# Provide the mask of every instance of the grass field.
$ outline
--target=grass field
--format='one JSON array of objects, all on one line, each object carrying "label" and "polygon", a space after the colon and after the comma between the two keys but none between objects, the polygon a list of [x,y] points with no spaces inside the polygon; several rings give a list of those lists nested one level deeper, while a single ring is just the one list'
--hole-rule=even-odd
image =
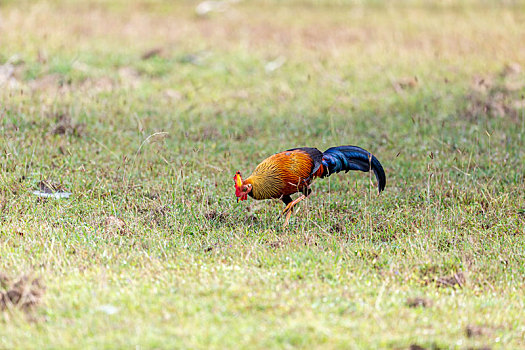
[{"label": "grass field", "polygon": [[[197,15],[198,2],[149,0],[135,1],[0,1],[0,310],[0,349],[109,348],[207,348],[448,349],[525,348],[525,4],[512,1],[262,1],[222,2],[221,8]],[[360,145],[374,153],[387,171],[387,189],[379,196],[368,173],[339,174],[313,183],[314,195],[302,203],[286,229],[278,215],[284,206],[279,201],[236,202],[232,178],[237,169],[248,175],[263,158],[290,147],[311,146],[321,149],[344,144]],[[70,199],[41,199],[33,194],[44,183],[72,192]]]}]

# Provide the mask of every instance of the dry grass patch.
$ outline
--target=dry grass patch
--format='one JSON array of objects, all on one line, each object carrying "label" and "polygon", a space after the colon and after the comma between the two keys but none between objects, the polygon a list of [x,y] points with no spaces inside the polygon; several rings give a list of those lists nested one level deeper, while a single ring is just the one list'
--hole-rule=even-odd
[{"label": "dry grass patch", "polygon": [[0,311],[9,310],[15,308],[28,312],[35,308],[41,301],[45,292],[45,287],[40,278],[35,278],[28,275],[24,275],[18,278],[13,279],[0,272]]},{"label": "dry grass patch", "polygon": [[415,297],[413,298],[409,298],[407,301],[407,305],[411,308],[415,308],[419,307],[426,308],[430,307],[433,305],[433,301],[430,299],[422,297]]},{"label": "dry grass patch", "polygon": [[517,125],[521,125],[525,114],[525,77],[519,64],[518,63],[508,64],[497,74],[491,76],[483,77],[478,76],[474,78],[471,88],[466,97],[467,104],[465,110],[460,113],[466,116],[470,121],[475,122],[479,121],[479,118],[486,115],[492,118],[505,118]]},{"label": "dry grass patch", "polygon": [[109,216],[105,219],[104,224],[104,233],[109,236],[121,235],[123,236],[128,235],[131,233],[128,227],[128,226],[124,220],[118,217],[114,216]]}]

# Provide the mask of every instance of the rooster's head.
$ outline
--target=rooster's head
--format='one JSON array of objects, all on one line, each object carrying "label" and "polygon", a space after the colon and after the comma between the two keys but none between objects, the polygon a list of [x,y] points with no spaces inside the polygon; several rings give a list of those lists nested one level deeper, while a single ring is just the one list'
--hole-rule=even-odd
[{"label": "rooster's head", "polygon": [[245,183],[242,179],[241,172],[237,171],[234,177],[236,193],[237,201],[242,201],[247,199],[248,192],[249,193],[252,189],[252,185],[250,184]]}]

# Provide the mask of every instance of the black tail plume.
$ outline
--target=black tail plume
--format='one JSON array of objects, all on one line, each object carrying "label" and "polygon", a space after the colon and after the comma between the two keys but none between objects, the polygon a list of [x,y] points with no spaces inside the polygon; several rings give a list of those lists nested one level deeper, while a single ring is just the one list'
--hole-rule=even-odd
[{"label": "black tail plume", "polygon": [[326,169],[325,173],[323,177],[342,171],[357,170],[367,172],[373,170],[377,180],[379,192],[383,191],[386,185],[386,176],[382,166],[378,159],[369,152],[357,146],[340,146],[330,148],[323,152],[322,164]]}]

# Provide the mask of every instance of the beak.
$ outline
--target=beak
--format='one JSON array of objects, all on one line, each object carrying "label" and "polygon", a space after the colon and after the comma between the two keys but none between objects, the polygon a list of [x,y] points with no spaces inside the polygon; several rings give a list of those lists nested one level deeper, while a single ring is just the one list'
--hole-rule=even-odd
[{"label": "beak", "polygon": [[237,204],[239,202],[240,198],[238,196],[237,199]]}]

